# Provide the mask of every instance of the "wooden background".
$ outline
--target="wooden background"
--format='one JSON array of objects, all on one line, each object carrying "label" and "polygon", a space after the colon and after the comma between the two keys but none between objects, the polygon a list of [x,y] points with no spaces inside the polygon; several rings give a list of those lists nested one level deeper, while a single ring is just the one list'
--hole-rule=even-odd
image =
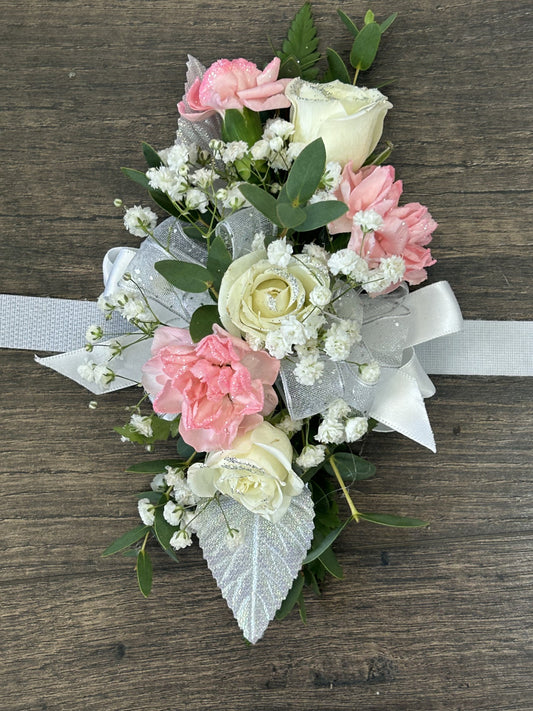
[{"label": "wooden background", "polygon": [[[519,378],[435,377],[438,394],[427,404],[439,448],[436,456],[400,436],[372,435],[366,452],[378,465],[378,477],[362,484],[355,498],[362,509],[415,515],[432,521],[429,530],[396,531],[364,524],[347,528],[337,547],[346,579],[327,583],[321,600],[309,595],[307,627],[296,616],[272,625],[256,647],[246,646],[196,546],[182,555],[180,568],[156,551],[154,593],[145,601],[137,590],[130,558],[101,559],[106,544],[136,522],[135,492],[146,486],[145,476],[123,474],[126,465],[146,455],[120,442],[111,427],[124,419],[133,395],[127,391],[101,398],[96,411],[88,410],[90,395],[72,382],[34,364],[31,352],[0,352],[2,569],[1,711],[200,711],[208,708],[235,711],[529,711],[533,708],[531,626],[532,539],[531,504],[533,381]],[[101,290],[100,260],[107,248],[136,241],[121,228],[121,215],[111,202],[120,195],[129,206],[146,198],[120,174],[120,165],[142,168],[141,139],[161,148],[172,143],[187,51],[209,64],[217,58],[243,56],[262,64],[271,58],[269,39],[278,46],[298,5],[284,1],[237,0],[221,3],[185,0],[2,0],[2,211],[0,292],[94,300]],[[376,0],[371,5],[380,20],[396,9],[400,17],[385,38],[376,66],[364,80],[375,85],[395,76],[387,92],[395,107],[388,117],[385,135],[397,145],[392,159],[405,185],[404,199],[426,202],[440,225],[432,247],[438,261],[429,278],[450,280],[467,319],[532,319],[533,315],[531,238],[531,4],[526,0]],[[359,19],[368,5],[328,0],[315,3],[315,17],[325,42],[347,50],[349,40],[333,10],[338,6]]]}]

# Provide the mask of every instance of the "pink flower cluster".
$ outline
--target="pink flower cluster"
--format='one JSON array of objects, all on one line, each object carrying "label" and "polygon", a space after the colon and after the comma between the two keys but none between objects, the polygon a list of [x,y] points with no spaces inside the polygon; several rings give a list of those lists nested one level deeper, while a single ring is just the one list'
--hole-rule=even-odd
[{"label": "pink flower cluster", "polygon": [[198,451],[210,451],[229,448],[235,438],[258,425],[277,405],[277,397],[272,387],[279,371],[279,362],[263,351],[253,352],[245,341],[232,336],[215,324],[212,333],[196,344],[192,342],[188,330],[170,327],[160,327],[156,330],[152,347],[152,357],[143,367],[142,384],[153,400],[154,411],[158,414],[181,414],[179,431],[183,439]]},{"label": "pink flower cluster", "polygon": [[[403,188],[401,181],[395,181],[395,172],[392,166],[369,166],[355,172],[348,163],[343,170],[342,180],[334,195],[348,205],[348,212],[340,218],[329,224],[330,233],[350,232],[351,236],[348,247],[364,258],[371,268],[378,267],[381,258],[396,255],[404,259],[406,266],[404,278],[411,285],[417,285],[428,277],[425,268],[435,263],[430,250],[424,247],[432,240],[432,233],[437,227],[427,208],[419,203],[409,203],[401,208],[398,204]],[[359,211],[374,210],[382,219],[381,226],[365,235],[360,226],[352,220]]]},{"label": "pink flower cluster", "polygon": [[241,110],[246,107],[256,112],[290,107],[290,101],[283,95],[289,79],[277,79],[280,66],[280,58],[274,58],[262,72],[255,64],[242,58],[232,60],[220,59],[209,67],[201,79],[197,77],[177,107],[181,115],[191,121],[200,121],[217,112],[223,116],[226,109],[236,109]]}]

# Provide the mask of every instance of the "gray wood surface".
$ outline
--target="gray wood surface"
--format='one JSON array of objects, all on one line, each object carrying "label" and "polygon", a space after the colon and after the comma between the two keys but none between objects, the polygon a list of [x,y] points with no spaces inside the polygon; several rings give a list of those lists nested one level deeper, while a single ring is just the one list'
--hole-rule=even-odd
[{"label": "gray wood surface", "polygon": [[[327,583],[321,600],[309,595],[307,627],[295,615],[271,626],[258,646],[246,646],[196,547],[186,550],[179,568],[156,551],[154,593],[145,601],[137,590],[130,559],[101,559],[106,544],[136,522],[134,493],[146,485],[145,477],[122,472],[143,453],[121,443],[111,429],[124,418],[133,395],[127,391],[101,398],[95,411],[88,410],[90,395],[73,383],[36,365],[30,352],[0,352],[2,571],[0,708],[4,711],[199,711],[205,709],[244,711],[529,711],[533,708],[531,628],[533,382],[518,378],[434,377],[438,393],[428,404],[439,450],[436,456],[397,435],[372,435],[365,451],[378,465],[378,477],[362,484],[356,498],[362,509],[415,515],[432,521],[428,531],[395,531],[363,524],[346,530],[337,547],[346,578]],[[289,2],[230,1],[225,3],[158,0],[30,0],[2,3],[1,166],[3,176],[0,292],[94,300],[101,290],[100,259],[109,247],[136,242],[124,232],[112,198],[120,196],[129,205],[145,200],[141,190],[120,175],[120,165],[142,168],[141,139],[163,148],[173,140],[188,51],[208,64],[218,58],[242,56],[264,64],[272,56],[267,37],[277,46],[297,6]],[[397,78],[387,91],[395,107],[387,119],[386,136],[397,145],[392,160],[405,184],[405,199],[426,202],[440,225],[432,248],[438,260],[430,280],[449,279],[468,319],[533,319],[531,235],[531,5],[525,0],[377,0],[371,6],[380,19],[396,9],[400,17],[386,36],[369,84]],[[348,48],[348,39],[333,11],[338,5],[357,18],[367,5],[326,0],[315,3],[315,17],[325,40],[339,49]]]}]

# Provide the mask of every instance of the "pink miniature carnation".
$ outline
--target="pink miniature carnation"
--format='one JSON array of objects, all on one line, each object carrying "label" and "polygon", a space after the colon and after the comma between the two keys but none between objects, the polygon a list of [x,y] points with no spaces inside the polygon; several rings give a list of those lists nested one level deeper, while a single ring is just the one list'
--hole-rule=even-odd
[{"label": "pink miniature carnation", "polygon": [[152,347],[152,357],[143,367],[143,386],[152,398],[154,411],[159,414],[181,414],[179,431],[184,440],[198,451],[210,451],[229,448],[236,437],[256,427],[277,405],[277,397],[272,387],[279,371],[279,362],[263,351],[254,352],[245,341],[232,336],[215,324],[213,333],[194,345],[187,330],[170,327],[160,327],[156,330]]},{"label": "pink miniature carnation", "polygon": [[262,72],[255,64],[242,58],[232,60],[220,59],[209,67],[201,79],[197,77],[177,107],[181,115],[191,121],[201,121],[217,112],[223,116],[226,109],[235,109],[242,110],[244,106],[256,112],[290,107],[290,102],[284,95],[285,88],[291,79],[277,79],[280,66],[280,59],[275,57]]},{"label": "pink miniature carnation", "polygon": [[[397,205],[402,192],[402,181],[394,181],[395,172],[393,166],[369,166],[354,173],[351,165],[347,165],[343,172],[342,180],[335,194],[337,198],[345,202],[349,208],[347,213],[328,225],[330,233],[350,232],[351,236],[348,247],[364,258],[371,268],[378,267],[381,258],[397,255],[405,260],[406,270],[403,278],[411,285],[417,285],[428,277],[425,268],[435,263],[430,250],[424,247],[432,240],[432,232],[438,227],[426,207],[418,203],[410,203],[401,207]],[[382,224],[375,230],[364,235],[360,226],[352,220],[359,211],[374,210],[382,219]]]}]

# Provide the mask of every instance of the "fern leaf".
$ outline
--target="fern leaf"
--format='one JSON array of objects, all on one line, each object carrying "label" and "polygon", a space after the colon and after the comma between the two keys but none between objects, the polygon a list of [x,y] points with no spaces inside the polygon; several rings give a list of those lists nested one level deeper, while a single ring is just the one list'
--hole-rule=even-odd
[{"label": "fern leaf", "polygon": [[315,24],[312,15],[310,3],[306,2],[298,12],[294,18],[289,29],[287,37],[284,41],[281,50],[276,53],[281,60],[280,75],[281,78],[298,77],[311,81],[317,78],[318,70],[315,66],[321,56],[317,50],[319,41]]}]

